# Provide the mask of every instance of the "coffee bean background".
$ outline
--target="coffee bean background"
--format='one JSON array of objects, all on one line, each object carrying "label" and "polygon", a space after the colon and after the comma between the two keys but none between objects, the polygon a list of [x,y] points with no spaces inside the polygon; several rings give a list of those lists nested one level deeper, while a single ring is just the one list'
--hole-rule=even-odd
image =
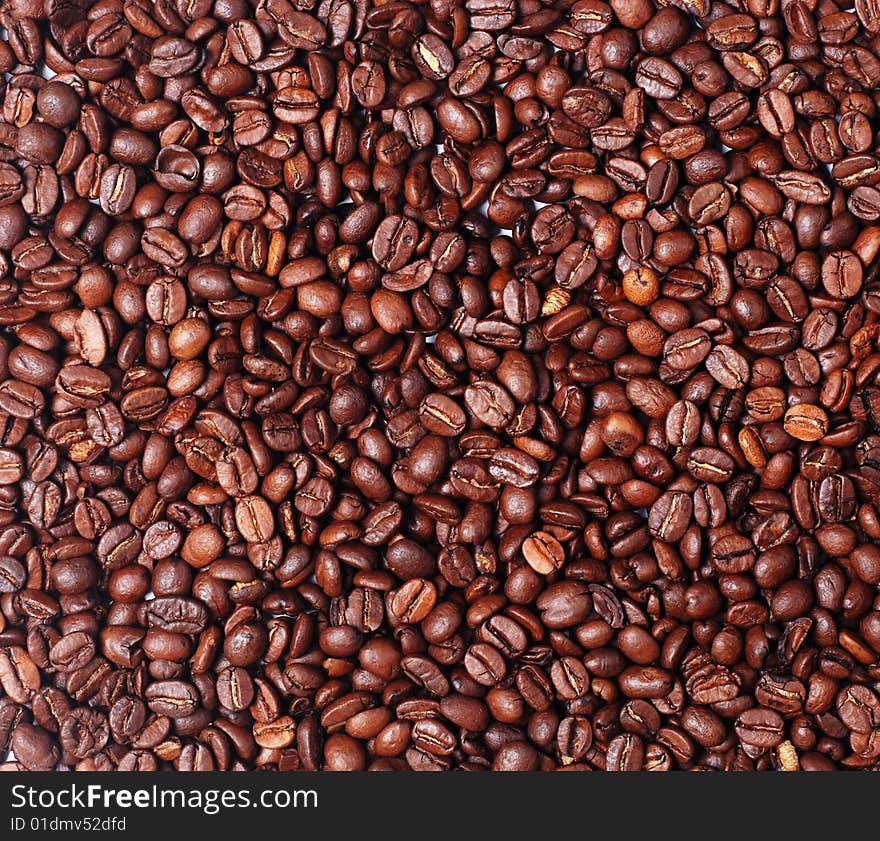
[{"label": "coffee bean background", "polygon": [[10,769],[279,770],[815,770],[873,768],[880,759],[880,117],[880,4],[860,0],[850,9],[829,0],[429,0],[9,0],[0,6],[0,748]]}]

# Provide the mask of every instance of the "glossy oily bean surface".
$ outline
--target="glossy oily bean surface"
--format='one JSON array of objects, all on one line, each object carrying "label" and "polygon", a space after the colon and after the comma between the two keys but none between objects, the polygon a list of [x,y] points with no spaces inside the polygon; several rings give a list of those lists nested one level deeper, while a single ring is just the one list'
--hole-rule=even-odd
[{"label": "glossy oily bean surface", "polygon": [[880,10],[876,0],[663,0],[324,0],[100,0],[96,3],[14,0],[0,10],[0,764],[25,770],[804,770],[875,768],[880,758]]}]

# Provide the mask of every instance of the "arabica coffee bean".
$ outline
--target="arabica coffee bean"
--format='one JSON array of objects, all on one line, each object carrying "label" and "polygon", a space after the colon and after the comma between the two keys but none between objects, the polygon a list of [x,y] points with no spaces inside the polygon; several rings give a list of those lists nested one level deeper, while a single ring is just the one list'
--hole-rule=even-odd
[{"label": "arabica coffee bean", "polygon": [[803,441],[812,442],[823,438],[828,431],[828,420],[826,412],[820,407],[814,405],[804,404],[793,406],[786,411],[784,422],[784,430],[794,438]]},{"label": "arabica coffee bean", "polygon": [[530,566],[540,574],[546,575],[561,567],[565,562],[564,550],[559,541],[547,532],[539,531],[529,536],[524,542],[522,548],[523,555]]},{"label": "arabica coffee bean", "polygon": [[875,1],[706,3],[468,0],[462,3],[115,2],[43,4],[16,0],[0,13],[5,93],[0,115],[0,743],[8,767],[31,770],[802,770],[875,768],[880,754],[880,513],[880,376],[878,44],[880,9]]}]

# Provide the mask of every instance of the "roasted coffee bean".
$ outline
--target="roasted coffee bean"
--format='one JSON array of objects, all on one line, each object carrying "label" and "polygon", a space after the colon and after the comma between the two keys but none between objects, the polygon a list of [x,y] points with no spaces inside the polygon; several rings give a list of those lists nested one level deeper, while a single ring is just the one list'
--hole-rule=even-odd
[{"label": "roasted coffee bean", "polygon": [[761,749],[766,749],[776,747],[784,737],[784,720],[778,713],[771,709],[754,708],[745,711],[738,717],[735,723],[736,733],[743,745]]},{"label": "roasted coffee bean", "polygon": [[527,537],[522,546],[523,555],[530,566],[540,574],[547,575],[562,566],[565,560],[564,550],[560,543],[550,533],[539,531]]},{"label": "roasted coffee bean", "polygon": [[150,684],[146,689],[145,696],[148,707],[154,712],[161,715],[167,715],[172,718],[184,718],[194,713],[199,708],[199,697],[195,687],[181,680],[161,680]]},{"label": "roasted coffee bean", "polygon": [[716,345],[709,353],[705,361],[706,369],[719,384],[728,389],[735,389],[743,387],[748,380],[750,373],[748,363],[741,353],[727,345]]},{"label": "roasted coffee bean", "polygon": [[688,494],[678,491],[673,491],[663,494],[650,509],[648,520],[648,527],[652,535],[665,542],[675,542],[683,536],[690,523],[693,512],[693,501]]},{"label": "roasted coffee bean", "polygon": [[667,339],[663,349],[663,358],[665,363],[678,370],[688,370],[694,368],[706,359],[711,350],[711,339],[705,331],[694,328],[677,331]]},{"label": "roasted coffee bean", "polygon": [[828,419],[824,410],[818,406],[806,404],[793,406],[786,411],[783,425],[786,432],[793,438],[802,441],[815,441],[825,436],[828,431]]},{"label": "roasted coffee bean", "polygon": [[60,750],[49,733],[37,726],[20,721],[13,730],[10,746],[17,762],[26,770],[39,771],[49,771],[54,770],[60,759]]}]

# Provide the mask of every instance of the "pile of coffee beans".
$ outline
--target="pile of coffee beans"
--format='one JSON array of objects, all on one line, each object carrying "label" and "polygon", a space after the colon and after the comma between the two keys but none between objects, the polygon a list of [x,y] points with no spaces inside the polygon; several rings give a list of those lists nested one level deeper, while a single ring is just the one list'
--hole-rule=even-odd
[{"label": "pile of coffee beans", "polygon": [[645,0],[5,0],[0,11],[0,748],[8,766],[30,769],[807,770],[875,767],[880,748],[880,2],[868,0]]}]

